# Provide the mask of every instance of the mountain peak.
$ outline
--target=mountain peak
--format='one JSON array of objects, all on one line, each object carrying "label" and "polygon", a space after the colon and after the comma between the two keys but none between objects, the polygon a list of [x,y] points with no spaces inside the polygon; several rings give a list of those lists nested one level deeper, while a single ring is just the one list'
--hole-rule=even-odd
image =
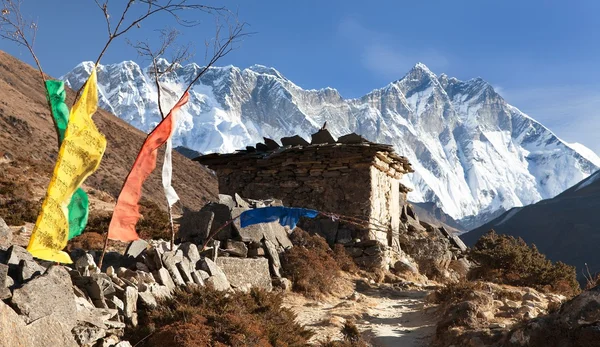
[{"label": "mountain peak", "polygon": [[248,66],[248,70],[261,74],[270,75],[278,78],[285,79],[281,73],[274,68],[272,67],[268,67],[263,65],[257,64],[255,64],[249,67]]},{"label": "mountain peak", "polygon": [[[327,121],[333,137],[354,132],[372,141],[391,144],[418,169],[406,182],[414,190],[408,195],[411,202],[434,202],[446,213],[456,219],[482,213],[490,213],[552,197],[576,183],[598,169],[597,165],[574,149],[562,143],[551,131],[488,91],[487,83],[480,78],[462,82],[441,74],[439,78],[423,63],[417,63],[405,77],[383,88],[356,99],[344,99],[334,89],[306,90],[285,79],[275,68],[254,64],[232,78],[233,67],[213,67],[198,84],[190,101],[181,111],[179,125],[173,140],[174,146],[184,146],[203,153],[231,152],[263,141],[263,137],[279,138],[297,135],[307,139]],[[161,118],[157,111],[156,90],[151,78],[141,78],[148,70],[135,71],[126,65],[114,64],[98,70],[100,106],[111,111],[139,129],[150,131]],[[174,104],[181,88],[200,67],[191,63],[165,77],[163,88],[165,104]],[[63,78],[74,88],[79,88],[87,79],[84,63]]]}]

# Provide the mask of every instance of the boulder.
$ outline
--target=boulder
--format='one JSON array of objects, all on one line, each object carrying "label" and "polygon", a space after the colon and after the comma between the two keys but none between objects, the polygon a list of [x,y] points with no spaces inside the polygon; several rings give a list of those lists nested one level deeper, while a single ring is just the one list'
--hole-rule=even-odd
[{"label": "boulder", "polygon": [[128,246],[125,252],[125,256],[131,258],[136,259],[146,251],[149,246],[148,242],[144,241],[143,239],[139,239],[131,242]]},{"label": "boulder", "polygon": [[11,246],[12,242],[13,235],[11,230],[2,218],[0,218],[0,250],[8,249]]},{"label": "boulder", "polygon": [[21,284],[35,277],[42,275],[46,270],[46,269],[34,261],[25,260],[21,260],[19,264],[18,280]]},{"label": "boulder", "polygon": [[156,308],[158,304],[155,297],[154,296],[148,289],[147,291],[141,292],[138,293],[138,304],[145,307],[146,308],[151,309]]},{"label": "boulder", "polygon": [[182,277],[177,267],[177,263],[180,263],[183,259],[183,252],[181,251],[173,252],[169,251],[164,253],[161,257],[162,262],[168,271],[172,278],[174,283],[178,286],[182,286],[186,284]]},{"label": "boulder", "polygon": [[248,253],[248,248],[244,242],[236,241],[230,239],[226,241],[225,245],[225,249],[230,255],[243,258],[247,257]]},{"label": "boulder", "polygon": [[34,278],[20,288],[14,290],[11,300],[12,306],[17,308],[28,324],[42,318],[53,314],[60,318],[63,323],[71,327],[75,325],[75,319],[77,311],[75,295],[72,286],[71,278],[63,266],[51,266],[44,275]]},{"label": "boulder", "polygon": [[265,240],[265,247],[266,251],[269,261],[271,272],[275,277],[281,277],[280,268],[281,270],[281,264],[278,251],[274,244],[270,241],[269,240]]},{"label": "boulder", "polygon": [[34,261],[33,256],[24,248],[16,245],[12,245],[7,251],[5,264],[18,266],[21,260]]},{"label": "boulder", "polygon": [[248,284],[254,287],[257,287],[265,289],[269,291],[272,289],[272,284],[269,269],[269,263],[267,259],[263,258],[252,259],[246,258],[221,257],[217,260],[217,264],[219,267],[225,274],[232,286],[237,287],[242,287]]},{"label": "boulder", "polygon": [[458,236],[454,234],[449,232],[442,226],[439,229],[442,234],[448,238],[450,242],[462,252],[464,252],[467,250],[467,246],[464,243]]},{"label": "boulder", "polygon": [[182,277],[185,283],[189,284],[194,282],[192,275],[192,271],[196,270],[194,265],[193,269],[188,259],[184,257],[181,262],[177,263],[176,265],[178,270]]},{"label": "boulder", "polygon": [[225,275],[221,274],[217,275],[214,275],[209,277],[205,282],[208,287],[214,289],[214,290],[223,291],[228,290],[231,288],[228,280]]},{"label": "boulder", "polygon": [[236,203],[231,195],[220,194],[218,195],[219,199],[219,203],[224,205],[228,206],[231,211],[235,206],[236,208]]},{"label": "boulder", "polygon": [[265,145],[270,149],[268,150],[275,150],[279,148],[280,148],[279,144],[275,141],[274,140],[269,138],[263,137]]},{"label": "boulder", "polygon": [[75,347],[79,346],[75,340],[71,331],[72,327],[68,324],[64,323],[62,317],[55,315],[45,316],[35,321],[28,325],[14,310],[0,300],[0,346],[5,347],[22,347],[26,346],[47,347],[53,347],[57,346],[66,347]]},{"label": "boulder", "polygon": [[[11,292],[8,288],[10,283],[8,283],[12,281],[12,279],[8,276],[8,272],[9,268],[8,265],[2,264],[0,264],[0,300],[3,300],[11,297],[12,293]],[[7,280],[10,278],[11,280],[11,281]]]},{"label": "boulder", "polygon": [[250,204],[240,196],[239,196],[236,192],[234,196],[238,207],[243,208],[250,208]]},{"label": "boulder", "polygon": [[90,345],[102,338],[105,337],[107,332],[106,329],[91,325],[80,325],[73,328],[72,332],[76,340],[79,345]]},{"label": "boulder", "polygon": [[[123,297],[124,308],[123,313],[126,319],[131,322],[136,322],[135,316],[136,318],[137,312],[138,290],[133,287],[126,287]],[[136,325],[138,324],[134,324],[134,326]]]},{"label": "boulder", "polygon": [[[240,237],[243,242],[259,242],[263,239],[264,235],[264,231],[263,230],[268,223],[261,223],[252,225],[242,228],[241,225],[240,218],[237,218],[233,223],[236,230]],[[242,213],[248,210],[248,208],[237,207],[232,210],[232,218],[238,217]]]},{"label": "boulder", "polygon": [[217,230],[221,229],[214,237],[214,239],[222,241],[232,238],[232,228],[230,224],[226,226],[224,225],[231,220],[232,216],[232,210],[226,205],[214,203],[209,203],[202,208],[201,211],[208,211],[213,213],[214,215],[210,229],[210,234],[214,234]]},{"label": "boulder", "polygon": [[[190,211],[184,210],[184,213],[181,219],[179,231],[178,230],[179,236],[182,242],[190,242],[199,243],[205,240],[208,236],[215,219],[215,215],[214,211],[207,210],[195,211]],[[223,206],[228,210],[230,209],[225,205],[218,204],[218,206]]]},{"label": "boulder", "polygon": [[191,272],[191,274],[193,282],[194,283],[201,286],[205,286],[205,282],[204,281],[203,276],[200,271],[201,270],[195,270]]},{"label": "boulder", "polygon": [[172,292],[176,287],[174,282],[170,275],[168,270],[167,269],[163,267],[153,273],[158,282],[167,288],[169,292]]},{"label": "boulder", "polygon": [[197,247],[194,243],[189,242],[187,243],[182,243],[179,248],[183,253],[184,257],[186,257],[195,267],[195,264],[201,259],[200,254]]},{"label": "boulder", "polygon": [[264,257],[266,254],[265,249],[261,247],[259,248],[253,248],[248,250],[248,257]]}]

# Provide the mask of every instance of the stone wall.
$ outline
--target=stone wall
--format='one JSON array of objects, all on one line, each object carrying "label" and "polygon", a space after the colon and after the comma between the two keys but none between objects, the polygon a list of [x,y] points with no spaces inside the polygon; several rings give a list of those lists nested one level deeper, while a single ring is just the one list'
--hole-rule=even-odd
[{"label": "stone wall", "polygon": [[390,177],[376,167],[370,167],[371,176],[370,180],[371,186],[370,204],[371,208],[370,219],[375,225],[381,225],[381,228],[374,227],[371,233],[375,235],[375,239],[398,250],[400,249],[397,234],[398,236],[400,224],[401,201],[406,199],[399,196],[406,194],[400,192],[400,183],[398,179]]},{"label": "stone wall", "polygon": [[[230,154],[213,154],[200,157],[196,160],[216,171],[219,181],[219,190],[221,194],[249,196],[258,199],[280,198],[285,206],[310,208],[333,213],[377,221],[382,227],[368,229],[342,223],[317,222],[316,229],[324,229],[333,228],[343,230],[343,239],[348,241],[353,238],[368,239],[376,239],[385,244],[390,244],[391,239],[390,230],[396,234],[398,229],[400,205],[408,189],[399,182],[403,174],[412,171],[406,159],[395,154],[390,146],[363,142],[358,143],[333,143],[314,145],[280,147],[265,151],[248,150]],[[332,233],[326,230],[321,233],[325,235]],[[327,239],[330,243],[339,241]]]}]

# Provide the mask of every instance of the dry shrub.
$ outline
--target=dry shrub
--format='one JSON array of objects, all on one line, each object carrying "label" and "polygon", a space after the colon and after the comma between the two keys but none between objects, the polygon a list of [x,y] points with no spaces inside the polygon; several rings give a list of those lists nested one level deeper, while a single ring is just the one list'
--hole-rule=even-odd
[{"label": "dry shrub", "polygon": [[28,222],[31,223],[35,223],[41,207],[41,201],[35,201],[19,198],[12,198],[14,199],[0,200],[0,217],[2,217],[8,225],[19,226]]},{"label": "dry shrub", "polygon": [[470,271],[469,278],[486,280],[492,282],[508,284],[518,286],[528,286],[539,290],[548,291],[565,295],[569,297],[576,295],[580,292],[580,287],[577,281],[575,268],[560,262],[553,263],[540,253],[535,245],[529,246],[521,239],[506,235],[498,235],[492,230],[481,237],[470,251],[470,257],[479,265]]},{"label": "dry shrub", "polygon": [[332,294],[336,287],[336,279],[340,278],[341,272],[341,268],[333,257],[333,252],[329,247],[325,239],[317,235],[311,235],[303,230],[295,228],[290,236],[290,238],[294,246],[285,252],[282,256],[282,263],[283,275],[292,280],[293,285],[292,289],[305,295],[311,297],[316,298],[320,297],[324,294]]},{"label": "dry shrub", "polygon": [[102,250],[104,243],[104,236],[96,232],[85,232],[80,235],[70,240],[66,249],[70,250],[78,248],[83,249],[88,251],[95,250]]},{"label": "dry shrub", "polygon": [[333,258],[338,264],[341,270],[351,273],[358,273],[359,269],[351,256],[348,253],[343,245],[339,244],[335,244],[333,250]]},{"label": "dry shrub", "polygon": [[295,322],[296,317],[292,311],[282,307],[282,294],[269,293],[263,290],[253,289],[248,293],[226,293],[204,288],[187,288],[176,291],[173,298],[164,301],[156,308],[149,311],[140,311],[140,321],[138,326],[126,332],[126,339],[139,346],[179,346],[183,347],[204,346],[305,346],[313,334]]},{"label": "dry shrub", "polygon": [[335,341],[331,340],[321,343],[321,347],[366,347],[370,345],[367,342],[362,336],[360,332],[354,323],[347,320],[341,330],[344,339]]},{"label": "dry shrub", "polygon": [[29,182],[20,178],[20,172],[12,168],[6,168],[0,177],[0,217],[3,218],[8,225],[19,226],[28,222],[35,223],[41,207],[41,201],[34,201],[31,186]]},{"label": "dry shrub", "polygon": [[472,294],[474,291],[482,289],[480,282],[470,281],[459,281],[461,282],[449,283],[439,289],[428,299],[431,301],[438,304],[454,304],[465,301],[471,298]]},{"label": "dry shrub", "polygon": [[140,200],[140,213],[142,216],[136,226],[136,230],[142,239],[161,239],[170,240],[171,236],[170,225],[168,213],[163,210],[155,203],[145,199]]}]

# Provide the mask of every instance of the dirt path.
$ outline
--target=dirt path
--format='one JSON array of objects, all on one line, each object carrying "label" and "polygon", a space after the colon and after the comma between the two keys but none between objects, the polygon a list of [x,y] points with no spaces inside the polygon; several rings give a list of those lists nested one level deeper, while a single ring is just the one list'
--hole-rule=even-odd
[{"label": "dirt path", "polygon": [[425,297],[430,291],[424,288],[404,288],[387,284],[377,285],[369,285],[362,281],[357,281],[355,292],[342,299],[330,298],[323,301],[316,301],[307,299],[300,295],[294,294],[287,295],[285,306],[289,307],[297,314],[299,322],[315,332],[311,342],[315,344],[325,341],[329,338],[338,340],[342,337],[340,330],[346,320],[353,320],[358,328],[373,346],[395,346],[410,347],[429,346],[429,341],[435,331],[436,318],[425,305]]},{"label": "dirt path", "polygon": [[396,346],[409,347],[428,346],[431,338],[435,332],[436,317],[426,308],[424,298],[430,292],[422,289],[403,290],[396,288],[371,288],[360,291],[362,294],[377,301],[377,306],[367,309],[366,314],[357,322],[357,326],[370,341],[376,346]]}]

